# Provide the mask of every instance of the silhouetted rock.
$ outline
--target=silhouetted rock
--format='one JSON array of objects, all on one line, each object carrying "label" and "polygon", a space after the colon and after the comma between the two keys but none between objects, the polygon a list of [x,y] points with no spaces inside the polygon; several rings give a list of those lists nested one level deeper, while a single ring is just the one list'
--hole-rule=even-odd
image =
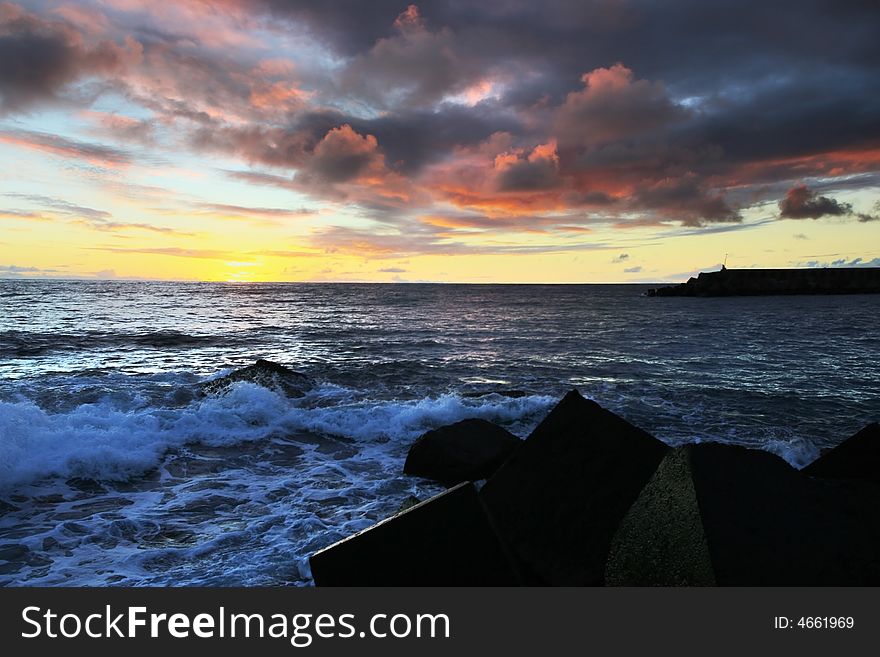
[{"label": "silhouetted rock", "polygon": [[671,451],[620,524],[612,543],[605,574],[608,585],[734,585],[738,586],[827,585],[874,585],[880,582],[880,519],[877,515],[880,489],[867,482],[812,479],[779,458],[766,452],[727,445],[709,444],[688,446]]},{"label": "silhouetted rock", "polygon": [[231,384],[238,382],[250,382],[282,393],[290,397],[302,397],[312,386],[311,380],[306,375],[292,370],[275,362],[259,359],[255,364],[236,370],[225,376],[201,384],[201,391],[206,394],[218,394],[226,391]]},{"label": "silhouetted rock", "polygon": [[394,586],[517,585],[519,580],[501,543],[493,531],[477,492],[471,483],[463,483],[391,517],[363,531],[313,554],[309,560],[316,586]]},{"label": "silhouetted rock", "polygon": [[426,432],[411,446],[404,466],[404,473],[429,479],[450,485],[464,481],[485,479],[492,475],[505,460],[522,444],[521,440],[501,427],[481,419],[469,419]]},{"label": "silhouetted rock", "polygon": [[676,449],[669,452],[619,525],[612,541],[605,570],[605,584],[611,586],[710,586],[715,584],[714,572],[706,541],[695,489],[691,475],[688,450]]},{"label": "silhouetted rock", "polygon": [[830,478],[845,478],[869,480],[880,483],[880,425],[873,423],[868,425],[851,437],[832,449],[824,453],[815,461],[801,471],[812,476]]},{"label": "silhouetted rock", "polygon": [[784,269],[724,269],[713,272],[701,272],[696,278],[691,277],[686,283],[648,290],[647,296],[736,296],[769,295],[846,294],[880,293],[880,268],[876,267]]},{"label": "silhouetted rock", "polygon": [[553,585],[601,585],[604,581],[605,564],[611,540],[621,520],[653,474],[669,448],[650,435],[592,401],[586,400],[576,390],[568,393],[517,450],[486,483],[481,493],[499,534],[530,574],[532,582]]}]

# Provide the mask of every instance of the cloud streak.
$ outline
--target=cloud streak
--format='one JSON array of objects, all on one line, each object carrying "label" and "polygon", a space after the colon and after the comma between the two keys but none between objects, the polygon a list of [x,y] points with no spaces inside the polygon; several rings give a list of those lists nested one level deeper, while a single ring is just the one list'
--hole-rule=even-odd
[{"label": "cloud streak", "polygon": [[123,167],[131,163],[131,156],[127,151],[104,145],[80,141],[53,134],[24,130],[0,131],[0,141],[21,148],[38,151],[68,159],[77,160],[103,167],[110,168]]},{"label": "cloud streak", "polygon": [[102,246],[98,247],[87,247],[91,250],[125,254],[137,254],[215,260],[232,260],[240,256],[239,254],[229,251],[210,249],[191,249],[179,247],[149,247],[131,248],[107,246]]}]

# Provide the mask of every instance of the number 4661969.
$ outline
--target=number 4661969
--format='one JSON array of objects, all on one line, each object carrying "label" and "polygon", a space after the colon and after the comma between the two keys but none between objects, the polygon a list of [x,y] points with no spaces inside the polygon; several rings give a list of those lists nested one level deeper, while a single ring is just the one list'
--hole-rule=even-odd
[{"label": "number 4661969", "polygon": [[854,618],[849,616],[845,617],[818,617],[804,616],[796,619],[780,616],[774,617],[774,629],[790,629],[794,628],[805,629],[852,629],[854,626]]}]

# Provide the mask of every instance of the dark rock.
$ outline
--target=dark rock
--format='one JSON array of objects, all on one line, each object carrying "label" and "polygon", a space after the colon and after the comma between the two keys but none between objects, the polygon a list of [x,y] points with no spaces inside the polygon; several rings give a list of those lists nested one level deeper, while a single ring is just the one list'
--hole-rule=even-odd
[{"label": "dark rock", "polygon": [[[606,570],[608,584],[625,585],[711,584],[740,586],[875,585],[880,582],[880,518],[876,513],[880,499],[880,489],[872,483],[858,481],[824,480],[808,477],[774,454],[733,446],[708,444],[683,447],[669,455],[628,513],[613,540]],[[706,566],[707,552],[711,569]]]},{"label": "dark rock", "polygon": [[815,461],[802,470],[805,474],[818,477],[862,479],[880,483],[880,424],[873,422],[839,445],[823,454]]},{"label": "dark rock", "polygon": [[225,392],[231,384],[244,381],[252,383],[281,392],[289,397],[302,397],[312,386],[311,380],[304,374],[294,371],[282,365],[267,360],[259,359],[255,364],[236,370],[225,376],[201,384],[201,391],[205,394],[219,394]]},{"label": "dark rock", "polygon": [[501,465],[522,443],[520,439],[504,429],[490,422],[479,419],[469,419],[426,432],[411,446],[404,466],[404,473],[429,479],[450,485],[464,481],[485,479],[492,475]]},{"label": "dark rock", "polygon": [[686,449],[676,449],[669,452],[619,525],[612,541],[605,570],[605,584],[611,586],[715,586],[714,572],[709,554],[690,468],[689,453]]},{"label": "dark rock", "polygon": [[179,387],[172,392],[166,395],[166,403],[176,407],[183,407],[192,402],[195,396],[193,389],[186,387]]},{"label": "dark rock", "polygon": [[493,531],[475,488],[469,483],[464,483],[313,554],[309,561],[316,586],[397,586],[516,585],[519,581],[503,546]]},{"label": "dark rock", "polygon": [[575,390],[566,395],[512,456],[486,483],[481,493],[499,534],[532,576],[531,582],[552,585],[601,585],[604,581],[605,563],[611,541],[619,523],[653,474],[669,448],[655,438],[592,401],[586,400]]}]

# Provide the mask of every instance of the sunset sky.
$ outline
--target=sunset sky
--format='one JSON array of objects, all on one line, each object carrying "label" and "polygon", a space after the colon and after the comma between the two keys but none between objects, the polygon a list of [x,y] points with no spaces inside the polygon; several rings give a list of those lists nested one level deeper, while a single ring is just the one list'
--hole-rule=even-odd
[{"label": "sunset sky", "polygon": [[622,282],[680,280],[695,271],[717,268],[728,253],[728,267],[790,267],[880,264],[880,4],[854,1],[557,0],[407,1],[216,0],[52,2],[0,2],[0,277],[137,278],[258,281]]}]

